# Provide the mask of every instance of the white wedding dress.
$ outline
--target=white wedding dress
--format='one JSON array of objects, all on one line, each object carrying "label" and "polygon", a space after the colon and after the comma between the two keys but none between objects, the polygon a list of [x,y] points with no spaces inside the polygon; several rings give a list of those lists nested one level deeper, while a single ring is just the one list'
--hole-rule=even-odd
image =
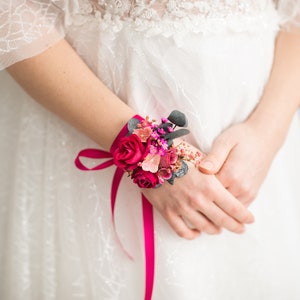
[{"label": "white wedding dress", "polygon": [[[191,0],[187,1],[167,0],[142,1],[116,0],[100,1],[76,0],[72,1],[0,0],[0,66],[4,68],[18,61],[38,54],[65,37],[102,81],[142,116],[149,115],[153,117],[167,116],[172,109],[179,109],[187,115],[191,132],[190,140],[204,150],[209,151],[213,139],[223,130],[232,124],[244,120],[258,103],[272,66],[275,39],[280,25],[288,20],[297,23],[296,13],[300,11],[298,1],[281,1],[278,11],[271,0]],[[111,220],[109,193],[114,167],[98,172],[80,172],[74,165],[74,159],[80,149],[99,146],[33,101],[9,76],[5,70],[0,75],[0,300],[141,300],[144,295],[144,259],[141,202],[137,187],[124,177],[119,191],[116,212],[116,228],[123,245],[135,260],[130,261],[116,241]],[[285,143],[278,154],[256,200],[250,207],[257,221],[248,227],[244,235],[236,235],[225,231],[217,236],[201,235],[197,240],[187,241],[176,236],[159,214],[155,213],[156,267],[153,300],[300,300],[300,181],[300,120],[296,114]],[[285,11],[285,3],[290,10]]]}]

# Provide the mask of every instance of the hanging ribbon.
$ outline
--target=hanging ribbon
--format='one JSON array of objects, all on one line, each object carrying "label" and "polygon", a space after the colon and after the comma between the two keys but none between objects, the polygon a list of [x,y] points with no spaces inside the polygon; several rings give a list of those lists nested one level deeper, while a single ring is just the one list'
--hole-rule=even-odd
[{"label": "hanging ribbon", "polygon": [[[144,300],[151,300],[152,296],[154,282],[155,262],[155,253],[154,230],[154,225],[153,210],[152,206],[145,196],[141,193],[143,216],[144,246],[145,260],[145,293]],[[120,139],[128,133],[127,123],[122,129],[113,143],[109,152],[97,149],[85,149],[79,152],[75,160],[75,164],[78,169],[85,171],[95,171],[104,169],[113,165],[114,163],[112,154],[117,147]],[[115,223],[115,207],[119,186],[124,173],[123,169],[116,168],[112,181],[111,190],[111,205],[112,221],[117,240],[123,250],[130,259],[132,259],[132,257],[123,246],[117,234]],[[90,168],[86,167],[81,161],[80,158],[99,159],[104,159],[108,158],[108,160],[94,167]],[[137,115],[133,117],[140,120],[144,119]]]}]

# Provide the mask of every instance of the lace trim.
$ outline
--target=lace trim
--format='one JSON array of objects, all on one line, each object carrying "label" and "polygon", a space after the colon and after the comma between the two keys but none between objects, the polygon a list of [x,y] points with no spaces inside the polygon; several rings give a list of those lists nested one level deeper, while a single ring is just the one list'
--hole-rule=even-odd
[{"label": "lace trim", "polygon": [[167,36],[185,32],[208,33],[220,33],[226,31],[240,32],[247,31],[255,31],[265,29],[275,30],[278,28],[279,18],[272,1],[254,0],[215,0],[209,1],[205,0],[193,1],[165,0],[159,1],[122,1],[118,0],[110,1],[99,0],[99,1],[92,0],[90,1],[86,0],[81,5],[80,13],[72,18],[73,24],[81,25],[93,19],[99,22],[99,27],[103,30],[109,30],[115,32],[121,31],[124,26],[130,26],[132,30],[143,31],[148,35],[162,34]]},{"label": "lace trim", "polygon": [[239,14],[245,15],[263,8],[261,3],[266,3],[265,1],[249,0],[188,0],[184,1],[180,0],[138,0],[134,1],[126,0],[125,1],[117,0],[108,1],[104,0],[91,0],[90,2],[94,10],[100,12],[102,16],[109,14],[117,16],[121,19],[130,19],[134,20],[138,18],[149,20],[159,20],[162,18],[173,18],[171,19],[185,18],[190,15],[194,15],[206,17],[226,17],[230,15]]},{"label": "lace trim", "polygon": [[0,55],[16,50],[41,38],[50,34],[53,34],[54,28],[59,27],[61,12],[48,1],[46,2],[32,0],[24,1],[20,1],[18,0],[13,3],[9,1],[6,3],[1,3],[0,10]]}]

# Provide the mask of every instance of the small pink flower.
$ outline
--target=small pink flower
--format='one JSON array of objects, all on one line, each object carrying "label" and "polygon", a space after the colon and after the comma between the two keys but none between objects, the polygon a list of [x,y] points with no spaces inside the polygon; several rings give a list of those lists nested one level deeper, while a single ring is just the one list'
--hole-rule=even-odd
[{"label": "small pink flower", "polygon": [[157,130],[159,134],[165,134],[166,133],[164,129],[160,128],[157,129],[159,130]]},{"label": "small pink flower", "polygon": [[150,137],[152,133],[152,131],[150,127],[141,127],[143,128],[135,129],[133,132],[133,134],[135,134],[140,138],[142,142],[146,142]]},{"label": "small pink flower", "polygon": [[175,164],[178,159],[178,156],[176,152],[176,148],[173,147],[169,149],[164,156],[161,157],[160,162],[160,166],[163,168],[167,168],[174,164]]},{"label": "small pink flower", "polygon": [[159,165],[161,156],[157,154],[153,154],[149,153],[145,158],[141,165],[141,166],[144,171],[148,171],[152,173],[156,173],[158,170]]},{"label": "small pink flower", "polygon": [[160,168],[158,172],[159,180],[160,178],[160,183],[163,183],[165,179],[166,180],[169,180],[172,176],[172,170],[169,168]]},{"label": "small pink flower", "polygon": [[153,155],[158,153],[158,150],[156,146],[155,145],[151,145],[150,148],[149,153],[152,154],[153,154]]},{"label": "small pink flower", "polygon": [[166,140],[164,139],[159,140],[161,141],[161,148],[165,150],[169,149],[168,148],[168,144]]},{"label": "small pink flower", "polygon": [[151,135],[152,138],[156,140],[159,139],[160,136],[159,135],[156,131],[153,131]]}]

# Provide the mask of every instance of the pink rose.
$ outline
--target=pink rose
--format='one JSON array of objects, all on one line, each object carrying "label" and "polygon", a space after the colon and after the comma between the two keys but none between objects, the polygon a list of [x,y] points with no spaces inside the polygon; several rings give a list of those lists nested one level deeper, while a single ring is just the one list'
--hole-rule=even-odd
[{"label": "pink rose", "polygon": [[159,183],[157,175],[148,171],[146,171],[142,170],[144,169],[138,168],[134,170],[131,176],[131,179],[132,177],[134,183],[135,183],[141,188],[154,188]]},{"label": "pink rose", "polygon": [[160,178],[160,183],[163,183],[165,179],[166,180],[169,180],[172,176],[173,172],[172,174],[172,169],[170,168],[160,168],[158,172],[159,180]]},{"label": "pink rose", "polygon": [[133,134],[132,135],[122,138],[119,143],[118,147],[114,153],[114,161],[115,165],[123,169],[124,170],[129,171],[137,168],[139,162],[143,160],[149,152],[150,144],[150,140],[146,143],[142,143],[140,139],[137,135]]},{"label": "pink rose", "polygon": [[169,168],[171,165],[175,164],[178,159],[178,154],[177,156],[176,149],[173,147],[169,149],[164,156],[161,157],[160,163],[160,167],[165,168]]}]

